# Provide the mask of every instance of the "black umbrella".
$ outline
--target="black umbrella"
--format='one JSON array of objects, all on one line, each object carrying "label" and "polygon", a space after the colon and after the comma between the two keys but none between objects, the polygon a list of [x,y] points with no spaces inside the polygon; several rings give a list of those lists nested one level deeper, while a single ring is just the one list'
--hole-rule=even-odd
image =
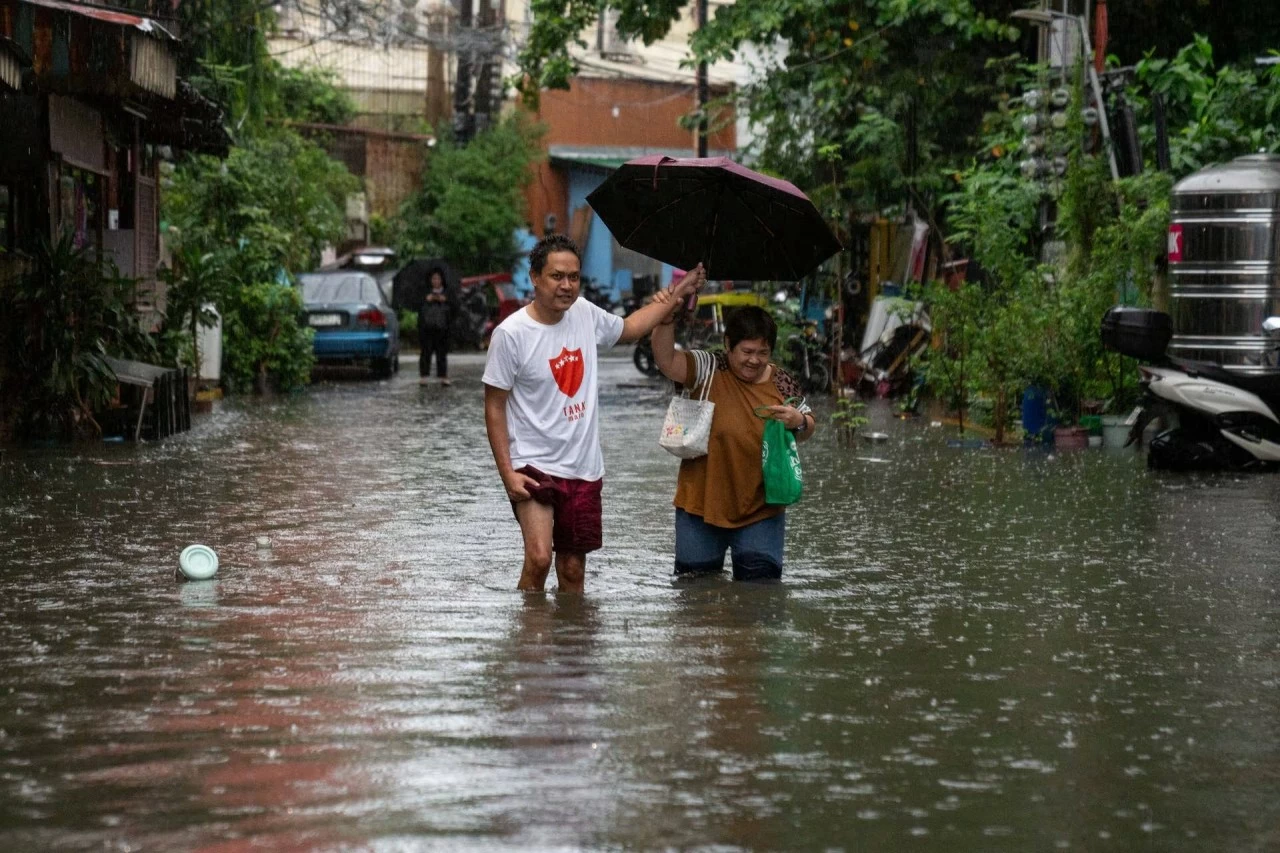
[{"label": "black umbrella", "polygon": [[430,286],[431,274],[437,270],[441,272],[451,301],[456,303],[460,285],[458,278],[447,262],[439,258],[414,259],[397,272],[393,278],[392,306],[397,310],[405,310],[418,311],[424,302]]},{"label": "black umbrella", "polygon": [[797,281],[842,248],[811,201],[794,184],[762,175],[725,158],[679,159],[656,155],[626,162],[588,196],[588,202],[621,245],[686,271],[701,262],[713,279]]}]

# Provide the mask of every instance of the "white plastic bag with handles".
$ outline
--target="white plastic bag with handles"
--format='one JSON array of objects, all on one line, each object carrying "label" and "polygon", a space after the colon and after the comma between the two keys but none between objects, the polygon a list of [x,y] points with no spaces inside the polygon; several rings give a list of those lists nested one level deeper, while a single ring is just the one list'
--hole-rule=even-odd
[{"label": "white plastic bag with handles", "polygon": [[[687,381],[681,394],[674,396],[668,407],[658,445],[670,453],[682,459],[691,459],[706,455],[715,404],[708,399],[715,370],[715,357],[710,353],[696,349],[693,353],[695,361],[696,374],[692,383]],[[699,398],[690,397],[690,388],[702,388]]]}]

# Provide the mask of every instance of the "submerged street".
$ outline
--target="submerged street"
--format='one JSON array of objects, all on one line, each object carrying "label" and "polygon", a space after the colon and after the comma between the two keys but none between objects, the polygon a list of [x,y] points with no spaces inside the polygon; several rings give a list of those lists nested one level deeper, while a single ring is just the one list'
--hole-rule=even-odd
[{"label": "submerged street", "polygon": [[[871,407],[872,425],[890,440],[840,447],[820,403],[820,433],[803,447],[807,494],[788,514],[787,561],[781,585],[672,581],[672,501],[677,463],[655,444],[669,392],[619,357],[601,361],[605,549],[589,559],[585,598],[516,593],[522,545],[484,435],[480,355],[452,358],[453,388],[418,387],[412,362],[387,383],[326,377],[298,396],[230,399],[186,433],[157,444],[5,449],[0,462],[0,847],[6,850],[489,849],[714,849],[1242,851],[1280,848],[1280,477],[1152,474],[1134,452],[962,449],[946,445],[954,431]],[[177,554],[197,541],[217,550],[222,565],[215,581],[176,583]]]}]

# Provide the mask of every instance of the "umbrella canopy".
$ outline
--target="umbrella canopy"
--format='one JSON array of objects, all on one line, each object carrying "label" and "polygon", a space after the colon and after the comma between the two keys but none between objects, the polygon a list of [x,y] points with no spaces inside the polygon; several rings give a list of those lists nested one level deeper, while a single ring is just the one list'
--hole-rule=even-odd
[{"label": "umbrella canopy", "polygon": [[842,248],[811,201],[791,183],[759,174],[726,158],[678,159],[657,155],[626,162],[588,196],[587,201],[622,246],[685,270],[702,262],[713,279],[798,281]]},{"label": "umbrella canopy", "polygon": [[416,311],[420,309],[429,290],[431,274],[436,270],[441,271],[450,300],[456,302],[460,286],[458,277],[445,260],[438,258],[414,259],[396,273],[393,279],[393,289],[392,304],[396,310],[409,310]]}]

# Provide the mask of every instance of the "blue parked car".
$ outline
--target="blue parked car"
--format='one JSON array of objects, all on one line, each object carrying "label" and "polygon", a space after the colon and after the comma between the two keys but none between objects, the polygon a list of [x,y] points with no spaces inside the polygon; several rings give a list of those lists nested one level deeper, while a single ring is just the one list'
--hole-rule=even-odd
[{"label": "blue parked car", "polygon": [[399,336],[398,319],[391,305],[390,295],[371,273],[344,269],[301,274],[299,278],[307,324],[315,330],[314,351],[317,362],[325,364],[367,364],[378,378],[387,378],[399,369]]}]

